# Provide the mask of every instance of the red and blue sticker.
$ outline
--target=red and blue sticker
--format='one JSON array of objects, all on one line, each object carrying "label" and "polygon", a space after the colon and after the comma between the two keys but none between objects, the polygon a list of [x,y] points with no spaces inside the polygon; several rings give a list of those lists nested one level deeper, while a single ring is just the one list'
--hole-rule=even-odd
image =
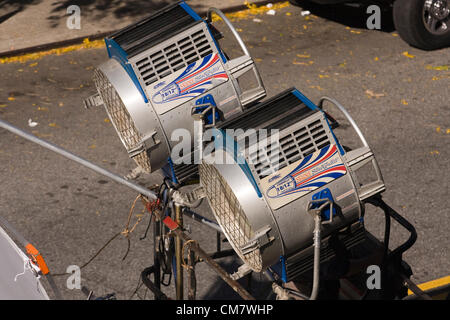
[{"label": "red and blue sticker", "polygon": [[204,93],[223,82],[228,81],[228,76],[222,65],[218,54],[210,54],[202,59],[189,65],[183,70],[168,77],[169,78],[154,85],[150,88],[152,102],[156,105],[165,105],[157,108],[158,113],[163,113],[183,103]]},{"label": "red and blue sticker", "polygon": [[336,145],[328,145],[328,146],[308,156],[301,160],[286,167],[274,174],[263,179],[261,182],[265,191],[266,198],[272,207],[276,209],[314,190],[319,188],[340,177],[346,174],[347,170],[338,152]]}]

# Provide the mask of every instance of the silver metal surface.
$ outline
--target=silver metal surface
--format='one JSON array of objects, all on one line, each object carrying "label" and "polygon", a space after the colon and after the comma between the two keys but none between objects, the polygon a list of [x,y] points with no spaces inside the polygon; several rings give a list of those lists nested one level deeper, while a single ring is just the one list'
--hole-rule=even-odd
[{"label": "silver metal surface", "polygon": [[44,140],[37,137],[31,134],[12,125],[5,121],[0,119],[0,127],[39,145],[45,148],[63,156],[84,166],[118,183],[128,187],[136,191],[145,196],[150,200],[156,200],[157,196],[155,193],[137,184],[127,180],[120,176],[109,171],[82,158],[77,156],[70,152],[65,150],[62,148]]},{"label": "silver metal surface", "polygon": [[[268,147],[259,148],[259,158],[253,153],[246,152],[251,148],[251,143],[247,145],[246,150],[237,150],[245,154],[249,172],[244,172],[242,164],[238,164],[233,155],[224,150],[226,164],[213,163],[208,157],[199,168],[201,185],[205,188],[208,200],[217,220],[234,249],[245,263],[255,271],[260,271],[278,262],[281,255],[288,260],[293,256],[300,262],[301,252],[310,253],[304,250],[313,246],[315,225],[314,217],[308,213],[307,207],[314,197],[326,188],[330,190],[333,200],[333,207],[340,208],[340,214],[328,219],[322,226],[321,237],[326,238],[333,232],[357,222],[363,211],[362,201],[384,190],[384,184],[377,163],[362,133],[343,106],[337,106],[350,121],[364,146],[346,154],[340,154],[339,144],[326,121],[325,114],[318,108],[304,118],[282,129],[279,133],[279,163],[270,163],[273,153],[269,155]],[[291,172],[306,157],[313,154],[317,155],[325,148],[333,153],[333,163],[341,163],[344,168],[341,175],[330,180],[313,191],[307,191],[299,196],[291,196],[279,205],[269,199],[265,191],[268,182],[286,174],[280,172]],[[354,172],[367,163],[372,163],[377,174],[375,181],[366,185],[360,185]],[[259,146],[269,146],[270,136],[260,141]],[[336,102],[330,98],[325,97],[321,101],[320,105],[326,100]],[[263,194],[260,198],[258,191]]]},{"label": "silver metal surface", "polygon": [[216,8],[213,7],[208,9],[207,15],[207,19],[212,22],[212,14],[214,13],[218,15],[224,22],[228,27],[233,34],[241,48],[245,55],[250,56],[250,54],[242,39],[237,31],[229,20],[222,11]]},{"label": "silver metal surface", "polygon": [[[245,106],[265,96],[266,92],[256,67],[239,35],[225,16],[218,9],[211,9],[222,17],[244,49],[244,56],[228,61],[217,46],[205,21],[199,21],[188,28],[132,57],[126,62],[137,77],[136,83],[120,63],[113,58],[103,64],[95,71],[94,80],[99,94],[112,123],[129,154],[146,172],[152,172],[163,167],[172,155],[171,151],[180,142],[171,136],[177,129],[186,129],[191,135],[191,146],[194,142],[194,126],[190,111],[198,105],[198,100],[210,94],[224,120],[243,112]],[[257,81],[256,87],[243,92],[237,80],[248,71],[253,72]],[[205,87],[204,91],[183,95],[191,86],[200,84]],[[206,66],[199,63],[211,58],[211,63]],[[199,71],[189,74],[194,68],[199,68]],[[139,84],[145,94],[145,99],[139,89]],[[95,102],[91,99],[87,101],[90,106]],[[209,79],[212,73],[219,76]],[[172,159],[175,164],[177,159]]]}]

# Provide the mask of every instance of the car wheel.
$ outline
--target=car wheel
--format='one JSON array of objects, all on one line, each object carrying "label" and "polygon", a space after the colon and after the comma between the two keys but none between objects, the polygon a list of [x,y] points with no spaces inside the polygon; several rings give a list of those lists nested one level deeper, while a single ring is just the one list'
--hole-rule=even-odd
[{"label": "car wheel", "polygon": [[393,8],[393,14],[394,24],[401,38],[411,45],[424,50],[430,50],[445,47],[450,45],[450,0],[395,0]]}]

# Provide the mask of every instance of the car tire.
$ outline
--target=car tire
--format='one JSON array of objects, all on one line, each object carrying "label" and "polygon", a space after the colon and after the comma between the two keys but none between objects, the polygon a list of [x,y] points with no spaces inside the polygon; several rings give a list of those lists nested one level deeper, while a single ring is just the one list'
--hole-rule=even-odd
[{"label": "car tire", "polygon": [[[450,14],[446,10],[450,11],[450,7],[445,8],[446,5],[450,5],[450,0],[395,0],[393,7],[393,16],[394,24],[401,38],[411,45],[418,48],[426,50],[431,50],[446,47],[450,45]],[[437,5],[435,4],[440,4],[441,11]],[[445,29],[444,23],[447,27]]]}]

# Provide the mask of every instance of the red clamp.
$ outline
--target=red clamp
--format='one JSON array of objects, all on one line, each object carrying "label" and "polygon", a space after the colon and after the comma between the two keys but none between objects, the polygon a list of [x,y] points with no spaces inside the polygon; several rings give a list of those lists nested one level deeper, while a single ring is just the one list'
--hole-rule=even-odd
[{"label": "red clamp", "polygon": [[42,274],[46,275],[49,273],[49,269],[47,265],[39,251],[30,243],[28,243],[25,248],[32,262],[38,266],[42,273]]}]

